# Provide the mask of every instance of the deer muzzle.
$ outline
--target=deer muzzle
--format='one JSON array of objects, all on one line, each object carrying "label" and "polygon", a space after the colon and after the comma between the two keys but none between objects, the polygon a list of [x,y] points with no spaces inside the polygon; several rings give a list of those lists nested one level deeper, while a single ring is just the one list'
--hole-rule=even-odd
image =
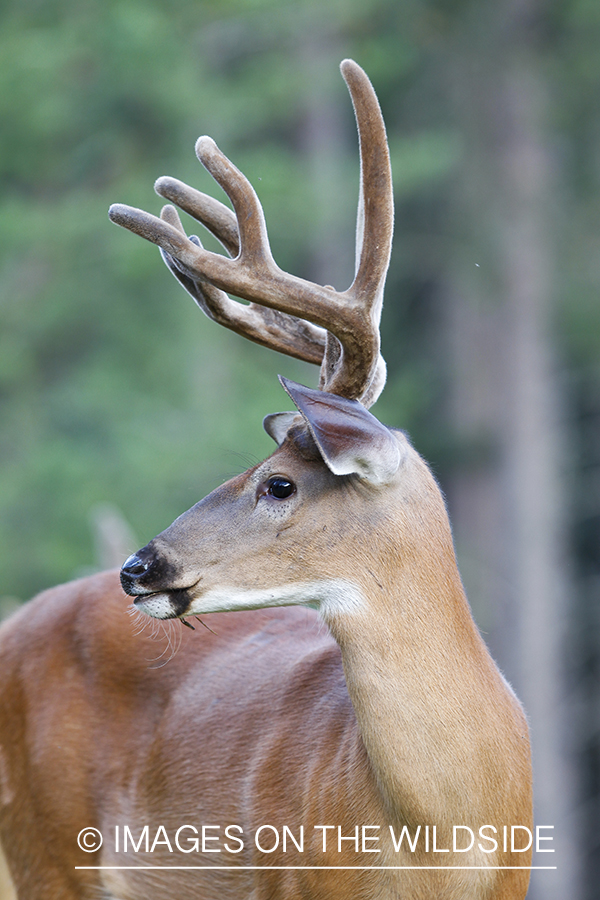
[{"label": "deer muzzle", "polygon": [[134,598],[134,605],[151,616],[159,618],[174,618],[185,614],[189,607],[191,600],[185,588],[174,587],[174,568],[161,553],[156,550],[151,543],[128,558],[123,565],[120,574],[121,585],[125,593]]}]

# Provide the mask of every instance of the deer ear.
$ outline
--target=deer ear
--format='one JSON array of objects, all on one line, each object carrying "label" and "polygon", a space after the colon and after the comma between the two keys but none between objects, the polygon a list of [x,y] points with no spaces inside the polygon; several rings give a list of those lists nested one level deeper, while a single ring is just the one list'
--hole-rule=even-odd
[{"label": "deer ear", "polygon": [[298,414],[295,410],[294,412],[284,412],[267,415],[263,420],[263,427],[266,432],[279,446],[283,443],[294,420],[300,421]]},{"label": "deer ear", "polygon": [[400,464],[400,449],[392,432],[382,424],[356,400],[351,400],[322,391],[310,389],[279,376],[281,383],[306,422],[325,463],[335,475],[356,474],[372,484],[384,484],[392,480]]}]

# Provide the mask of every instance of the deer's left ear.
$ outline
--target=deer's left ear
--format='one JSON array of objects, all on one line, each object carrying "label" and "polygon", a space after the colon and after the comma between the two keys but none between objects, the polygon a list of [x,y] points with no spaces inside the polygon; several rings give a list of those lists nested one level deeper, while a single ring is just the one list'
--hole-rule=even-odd
[{"label": "deer's left ear", "polygon": [[326,464],[335,475],[355,474],[373,484],[384,484],[392,480],[400,464],[400,449],[393,433],[356,400],[351,400],[322,391],[310,389],[279,376],[281,383],[306,422]]},{"label": "deer's left ear", "polygon": [[292,424],[296,421],[300,421],[298,413],[294,412],[284,412],[267,415],[263,420],[263,427],[266,432],[279,446],[283,443]]}]

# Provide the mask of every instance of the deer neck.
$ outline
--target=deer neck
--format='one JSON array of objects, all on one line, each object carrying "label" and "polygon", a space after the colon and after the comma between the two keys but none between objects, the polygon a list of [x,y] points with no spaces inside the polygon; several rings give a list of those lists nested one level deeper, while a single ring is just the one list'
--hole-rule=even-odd
[{"label": "deer neck", "polygon": [[[350,613],[333,615],[327,623],[341,650],[347,685],[362,736],[387,812],[398,821],[415,825],[487,822],[495,799],[490,796],[490,781],[502,770],[501,747],[505,732],[523,730],[517,703],[493,663],[471,617],[456,566],[449,529],[445,541],[430,544],[427,552],[420,544],[418,560],[398,549],[391,564],[370,569],[360,579],[359,591],[365,603],[360,610],[355,602]],[[506,696],[512,711],[506,716]]]}]

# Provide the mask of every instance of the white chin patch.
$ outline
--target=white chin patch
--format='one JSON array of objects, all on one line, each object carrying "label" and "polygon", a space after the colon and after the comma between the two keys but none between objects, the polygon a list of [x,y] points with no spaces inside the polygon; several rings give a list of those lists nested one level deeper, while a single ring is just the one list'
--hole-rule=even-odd
[{"label": "white chin patch", "polygon": [[134,600],[134,607],[152,617],[160,619],[167,619],[174,618],[175,614],[169,597],[166,593],[151,594],[145,598],[139,597]]},{"label": "white chin patch", "polygon": [[297,605],[308,606],[319,610],[326,619],[331,615],[356,612],[365,608],[364,598],[356,585],[345,580],[337,579],[328,579],[320,581],[295,583],[279,587],[246,590],[235,587],[225,587],[207,591],[192,601],[186,614],[194,614]]}]

